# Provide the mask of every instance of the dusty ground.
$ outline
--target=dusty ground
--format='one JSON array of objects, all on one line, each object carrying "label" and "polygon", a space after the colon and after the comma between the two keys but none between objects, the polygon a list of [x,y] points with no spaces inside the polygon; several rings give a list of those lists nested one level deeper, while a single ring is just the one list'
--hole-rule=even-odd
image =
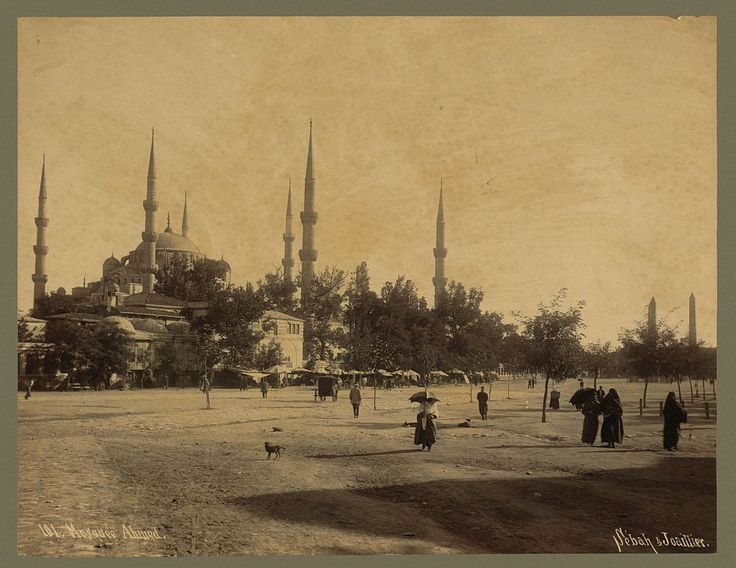
[{"label": "dusty ground", "polygon": [[[679,453],[662,452],[658,403],[672,387],[664,384],[649,385],[650,408],[637,415],[642,385],[608,380],[603,385],[616,387],[625,403],[625,442],[620,448],[584,447],[579,442],[582,416],[566,403],[575,385],[562,386],[562,409],[540,423],[541,387],[529,392],[524,381],[512,385],[509,400],[505,383],[493,385],[489,420],[481,423],[467,386],[449,386],[432,389],[441,399],[437,444],[429,454],[412,445],[413,430],[400,425],[415,418],[415,410],[407,398],[416,388],[378,392],[377,409],[373,410],[373,389],[366,389],[360,418],[355,420],[343,389],[337,402],[314,403],[311,389],[295,387],[271,391],[265,401],[257,391],[215,390],[212,395],[213,410],[204,410],[204,395],[195,389],[116,392],[34,393],[30,401],[18,398],[18,552],[23,555],[118,556],[475,553],[616,552],[615,530],[647,535],[659,552],[714,552],[716,546],[715,403],[710,392],[711,419],[706,421],[702,401],[687,405],[691,422],[684,427]],[[658,547],[654,539],[663,531],[702,538],[710,548]],[[161,539],[124,539],[123,523],[135,530],[156,530]],[[287,447],[281,460],[266,460],[263,442],[267,440]],[[115,535],[70,534],[67,523],[78,529],[113,529]],[[456,427],[465,417],[472,417],[473,428]],[[652,548],[623,546],[623,551],[646,552]],[[43,525],[57,534],[43,535]]]}]

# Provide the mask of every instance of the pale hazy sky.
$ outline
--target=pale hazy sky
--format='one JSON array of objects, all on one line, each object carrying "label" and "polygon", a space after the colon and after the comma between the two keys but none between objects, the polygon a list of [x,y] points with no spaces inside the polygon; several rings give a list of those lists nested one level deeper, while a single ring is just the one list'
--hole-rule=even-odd
[{"label": "pale hazy sky", "polygon": [[18,283],[20,308],[32,304],[34,222],[42,156],[46,152],[48,201],[48,291],[100,278],[101,262],[114,251],[119,258],[140,243],[151,127],[155,127],[159,203],[158,230],[164,230],[168,211],[179,233],[184,192],[189,196],[190,238],[211,258],[223,254],[233,267],[233,282],[254,281],[280,266],[288,177],[293,179],[296,251],[302,246],[300,225],[309,117],[314,119],[318,268],[334,264],[351,271],[362,259],[368,261],[373,289],[404,273],[431,302],[436,208],[441,177],[445,177],[446,276],[484,290],[487,310],[529,313],[561,287],[568,287],[570,299],[586,299],[587,339],[615,340],[621,327],[643,318],[650,298],[655,295],[660,314],[686,331],[689,293],[697,296],[699,337],[716,344],[716,18],[615,17],[533,18],[291,18],[22,19],[19,25],[19,201]]}]

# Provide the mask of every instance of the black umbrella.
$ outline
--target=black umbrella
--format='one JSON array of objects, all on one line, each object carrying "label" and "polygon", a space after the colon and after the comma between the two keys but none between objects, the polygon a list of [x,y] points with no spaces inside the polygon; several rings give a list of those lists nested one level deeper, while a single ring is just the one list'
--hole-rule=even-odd
[{"label": "black umbrella", "polygon": [[431,401],[438,402],[439,400],[433,393],[426,391],[419,391],[411,396],[409,399],[412,402],[418,402]]},{"label": "black umbrella", "polygon": [[570,403],[577,408],[581,408],[584,403],[590,398],[595,396],[596,390],[593,388],[583,388],[585,389],[580,389],[573,394],[570,400]]}]

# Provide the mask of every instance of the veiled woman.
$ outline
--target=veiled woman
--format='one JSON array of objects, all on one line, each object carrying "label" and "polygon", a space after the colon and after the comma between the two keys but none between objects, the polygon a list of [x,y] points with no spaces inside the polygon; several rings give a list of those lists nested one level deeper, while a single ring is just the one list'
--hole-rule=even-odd
[{"label": "veiled woman", "polygon": [[623,412],[622,403],[616,390],[611,388],[608,393],[604,398],[601,405],[604,418],[601,433],[601,441],[607,444],[609,448],[615,448],[615,443],[621,443],[624,435],[622,416]]},{"label": "veiled woman", "polygon": [[664,418],[663,441],[663,446],[665,450],[672,451],[677,448],[680,434],[680,424],[687,421],[687,413],[682,407],[677,400],[674,392],[670,392],[667,396],[664,404],[662,413]]},{"label": "veiled woman", "polygon": [[422,445],[422,451],[426,447],[428,451],[431,451],[431,447],[436,441],[436,430],[435,421],[437,418],[437,405],[435,399],[430,398],[426,400],[421,401],[419,411],[417,415],[417,424],[414,437],[414,445]]},{"label": "veiled woman", "polygon": [[601,406],[593,391],[587,399],[582,405],[581,411],[584,415],[584,419],[581,440],[585,444],[590,445],[594,444],[597,436],[599,421],[599,417],[601,413]]}]

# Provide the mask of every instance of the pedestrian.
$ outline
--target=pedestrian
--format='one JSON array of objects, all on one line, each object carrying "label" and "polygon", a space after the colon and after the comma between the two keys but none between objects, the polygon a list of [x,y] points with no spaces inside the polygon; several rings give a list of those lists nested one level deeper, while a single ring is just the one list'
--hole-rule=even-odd
[{"label": "pedestrian", "polygon": [[238,390],[242,391],[246,389],[246,382],[247,380],[245,376],[241,374],[240,379],[240,389]]},{"label": "pedestrian", "polygon": [[536,376],[532,377],[532,389],[535,390],[536,386]]},{"label": "pedestrian", "polygon": [[662,414],[664,419],[663,440],[663,446],[665,450],[670,451],[677,449],[680,433],[680,424],[687,421],[687,412],[682,407],[677,400],[674,392],[669,392],[663,406]]},{"label": "pedestrian", "polygon": [[597,396],[599,401],[602,402],[605,397],[605,392],[602,386],[599,386],[599,388],[597,392]]},{"label": "pedestrian", "polygon": [[550,402],[549,407],[554,410],[559,410],[560,406],[560,397],[561,395],[559,391],[554,387],[550,394]]},{"label": "pedestrian", "polygon": [[616,443],[621,443],[624,435],[622,416],[623,412],[622,403],[616,390],[611,388],[605,397],[601,405],[604,418],[601,430],[601,441],[607,443],[607,447],[614,448]]},{"label": "pedestrian", "polygon": [[579,388],[582,389],[584,388],[584,382],[582,378],[580,378],[579,381]]},{"label": "pedestrian", "polygon": [[484,390],[484,386],[480,386],[480,390],[477,394],[477,399],[479,407],[479,411],[482,420],[487,420],[488,402],[488,394]]},{"label": "pedestrian", "polygon": [[32,377],[26,384],[26,391],[25,398],[26,400],[30,398],[31,396],[31,391],[35,381]]},{"label": "pedestrian", "polygon": [[264,379],[262,379],[261,384],[261,388],[262,398],[267,398],[268,394],[269,386],[268,382]]},{"label": "pedestrian", "polygon": [[581,441],[589,446],[595,443],[598,431],[599,421],[599,417],[601,413],[601,405],[592,391],[591,394],[583,404],[581,410],[584,416],[583,428],[582,430]]},{"label": "pedestrian", "polygon": [[436,428],[435,421],[438,417],[436,399],[429,399],[420,402],[420,410],[417,416],[417,425],[415,430],[414,445],[422,445],[422,451],[426,447],[428,451],[431,451],[431,447],[436,441]]},{"label": "pedestrian", "polygon": [[352,405],[354,418],[359,418],[359,410],[361,402],[362,397],[358,383],[356,381],[350,391],[349,395],[349,399]]},{"label": "pedestrian", "polygon": [[532,388],[532,379],[530,378],[529,377],[528,382],[527,388],[530,389]]},{"label": "pedestrian", "polygon": [[336,380],[333,384],[332,389],[332,397],[333,401],[337,401],[338,397],[339,387],[337,382]]}]

